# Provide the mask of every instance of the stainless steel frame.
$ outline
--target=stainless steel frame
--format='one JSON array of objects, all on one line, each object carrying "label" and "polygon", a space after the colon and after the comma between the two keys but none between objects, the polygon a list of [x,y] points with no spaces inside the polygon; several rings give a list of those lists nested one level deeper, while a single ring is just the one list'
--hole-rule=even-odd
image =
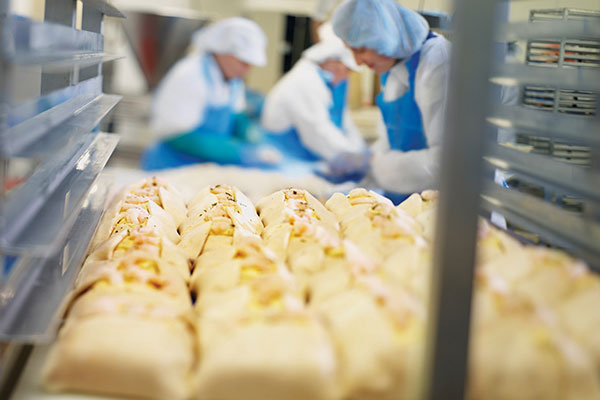
[{"label": "stainless steel frame", "polygon": [[[105,205],[110,183],[97,179],[116,145],[118,136],[97,133],[98,122],[119,102],[120,97],[102,94],[102,63],[117,58],[104,53],[103,15],[124,16],[106,0],[83,0],[81,30],[75,28],[77,21],[76,0],[45,0],[45,22],[38,22],[9,14],[9,0],[0,0],[0,344],[2,352],[0,359],[0,397],[8,398],[34,344],[51,340],[58,324],[57,311],[78,272]],[[32,172],[21,185],[9,192],[7,185],[12,163],[24,161],[30,164]],[[20,86],[29,87],[26,99],[21,97]],[[36,80],[40,86],[35,90]]]},{"label": "stainless steel frame", "polygon": [[[81,20],[77,22],[76,0],[45,0],[45,21],[40,22],[9,14],[9,0],[0,0],[0,342],[32,344],[51,340],[56,326],[56,313],[79,268],[103,210],[109,184],[98,179],[99,175],[118,142],[118,136],[98,133],[97,125],[119,101],[120,97],[102,93],[102,63],[117,58],[104,53],[103,15],[124,16],[106,0],[83,0]],[[11,167],[15,162],[28,162],[31,171],[17,187],[9,192],[7,184]],[[21,87],[29,87],[26,94],[21,93]],[[80,21],[82,29],[75,29]]]},{"label": "stainless steel frame", "polygon": [[[491,0],[456,0],[455,7],[454,40],[446,135],[442,157],[442,169],[430,306],[428,349],[423,397],[430,399],[460,399],[465,398],[472,286],[475,258],[477,219],[481,209],[498,211],[516,219],[549,241],[588,261],[593,266],[600,266],[600,216],[597,212],[600,201],[600,169],[597,162],[600,151],[600,114],[596,106],[595,116],[590,118],[554,113],[498,104],[490,87],[490,82],[502,84],[531,84],[570,89],[600,91],[600,68],[585,66],[559,65],[553,68],[493,62],[492,48],[499,42],[537,38],[566,39],[600,40],[600,21],[591,19],[517,24],[498,23],[496,7],[508,4]],[[494,126],[507,127],[524,126],[545,137],[571,139],[589,146],[596,163],[586,169],[539,156],[499,147],[495,142]],[[481,171],[486,164],[513,171],[557,187],[566,187],[586,196],[586,212],[580,216],[574,216],[554,205],[521,193],[505,189],[486,180]]]}]

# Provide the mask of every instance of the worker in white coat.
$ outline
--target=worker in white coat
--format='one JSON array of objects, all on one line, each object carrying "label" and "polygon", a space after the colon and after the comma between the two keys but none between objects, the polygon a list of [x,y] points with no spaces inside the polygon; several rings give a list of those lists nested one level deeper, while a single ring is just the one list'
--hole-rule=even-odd
[{"label": "worker in white coat", "polygon": [[245,102],[243,78],[252,66],[263,66],[266,62],[266,38],[262,30],[255,22],[242,18],[229,18],[197,31],[192,38],[193,53],[176,63],[158,87],[153,99],[151,125],[159,140],[142,155],[142,168],[149,170],[175,167],[209,161],[227,164],[254,166],[276,162],[280,156],[273,147],[252,143],[250,124],[244,113]]},{"label": "worker in white coat", "polygon": [[347,105],[347,87],[349,70],[358,68],[351,53],[338,38],[333,37],[306,49],[301,58],[295,65],[275,86],[266,97],[261,120],[263,127],[273,135],[271,142],[276,143],[286,158],[291,158],[309,161],[323,160],[327,162],[330,174],[334,176],[344,176],[363,173],[367,167],[368,153],[364,140],[351,119]]},{"label": "worker in white coat", "polygon": [[446,95],[449,76],[450,44],[445,38],[430,31],[428,24],[419,14],[402,6],[391,0],[347,0],[336,9],[332,18],[334,32],[350,47],[358,64],[365,64],[381,76],[382,90],[377,99],[377,103],[381,111],[386,131],[374,148],[370,172],[378,184],[394,202],[398,203],[411,193],[435,187],[439,168],[440,149],[444,130],[444,118],[446,106]]}]

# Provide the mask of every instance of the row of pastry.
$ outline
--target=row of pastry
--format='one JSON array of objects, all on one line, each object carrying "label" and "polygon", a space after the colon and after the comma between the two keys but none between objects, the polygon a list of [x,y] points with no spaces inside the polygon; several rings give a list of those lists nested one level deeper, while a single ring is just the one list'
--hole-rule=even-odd
[{"label": "row of pastry", "polygon": [[[302,189],[286,189],[265,197],[255,206],[237,189],[223,184],[205,188],[185,205],[179,196],[165,184],[152,179],[127,190],[106,214],[76,286],[67,319],[49,359],[46,378],[49,388],[90,391],[155,398],[246,399],[415,399],[422,381],[422,364],[437,192],[430,191],[413,195],[398,206],[374,192],[356,188],[347,195],[336,193],[324,204]],[[480,227],[470,362],[469,399],[600,399],[598,386],[600,309],[600,281],[583,266],[562,253],[525,246],[483,222]]]},{"label": "row of pastry", "polygon": [[283,261],[262,242],[263,224],[254,207],[237,189],[226,186],[206,188],[191,205],[190,217],[196,218],[197,224],[189,229],[196,232],[195,243],[204,243],[196,259],[190,287],[196,298],[195,308],[202,358],[197,377],[197,388],[200,398],[213,399],[331,399],[337,397],[335,384],[336,358],[327,332],[305,305],[297,282]]},{"label": "row of pastry", "polygon": [[[469,364],[468,398],[473,399],[600,399],[600,334],[600,280],[581,262],[559,251],[536,246],[526,246],[482,220],[479,228]],[[426,308],[428,299],[428,284],[432,268],[432,240],[435,227],[436,192],[416,193],[397,207],[375,193],[357,189],[348,195],[334,194],[325,205],[337,215],[344,236],[354,241],[365,252],[378,259],[377,274],[397,294],[403,290],[414,295]],[[424,336],[413,336],[415,348],[423,345]]]},{"label": "row of pastry", "polygon": [[321,320],[330,335],[337,357],[337,390],[340,397],[346,399],[380,399],[415,398],[419,389],[422,345],[418,340],[423,334],[425,311],[422,301],[413,293],[401,287],[392,287],[380,265],[382,258],[401,242],[410,245],[425,246],[426,242],[420,235],[419,226],[408,218],[403,219],[389,200],[372,193],[376,200],[355,198],[358,193],[369,192],[353,191],[348,197],[337,193],[324,205],[303,189],[287,189],[266,197],[256,205],[265,227],[263,235],[265,245],[287,263],[291,271],[297,278],[308,308]]},{"label": "row of pastry", "polygon": [[179,227],[187,219],[187,209],[179,194],[165,183],[153,178],[131,186],[118,195],[103,217],[91,246],[91,250],[76,281],[74,290],[65,303],[66,319],[48,356],[44,372],[45,388],[54,391],[76,391],[149,398],[187,398],[193,385],[193,375],[199,360],[196,341],[196,329],[192,316],[192,304],[188,287],[191,263],[178,247],[180,240]]}]

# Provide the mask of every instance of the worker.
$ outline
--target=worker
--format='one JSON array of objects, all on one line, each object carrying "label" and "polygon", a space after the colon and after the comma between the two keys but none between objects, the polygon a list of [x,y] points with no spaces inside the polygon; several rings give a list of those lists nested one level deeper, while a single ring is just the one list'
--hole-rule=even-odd
[{"label": "worker", "polygon": [[[310,161],[325,160],[328,168],[324,173],[335,179],[342,177],[356,180],[368,166],[368,154],[365,142],[350,117],[347,105],[347,86],[349,71],[358,68],[349,49],[336,36],[312,46],[304,51],[301,58],[295,65],[275,86],[267,95],[261,120],[263,127],[268,131],[273,133],[272,142],[278,143],[280,149],[287,159],[292,158]],[[354,179],[352,174],[358,174]]]},{"label": "worker", "polygon": [[236,17],[220,21],[194,33],[192,40],[193,53],[176,63],[158,87],[153,99],[151,119],[151,127],[158,137],[158,141],[142,155],[142,168],[148,170],[170,168],[202,162],[211,161],[226,164],[237,164],[247,166],[260,166],[278,162],[281,156],[274,148],[260,143],[260,135],[243,111],[245,106],[243,78],[253,66],[263,66],[266,62],[266,37],[258,25],[247,19]]},{"label": "worker", "polygon": [[336,9],[332,18],[333,30],[351,49],[358,64],[365,64],[381,76],[382,90],[377,99],[386,131],[374,145],[369,174],[394,202],[398,203],[412,193],[435,187],[439,168],[440,149],[444,130],[444,120],[449,72],[450,44],[445,38],[430,31],[428,24],[419,14],[402,6],[391,0],[347,0]]}]

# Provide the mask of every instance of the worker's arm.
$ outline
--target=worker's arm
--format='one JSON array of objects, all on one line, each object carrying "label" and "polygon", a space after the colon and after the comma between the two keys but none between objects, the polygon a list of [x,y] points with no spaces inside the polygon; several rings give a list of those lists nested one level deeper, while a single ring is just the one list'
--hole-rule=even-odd
[{"label": "worker's arm", "polygon": [[441,44],[422,53],[415,84],[415,99],[421,112],[428,148],[421,150],[415,150],[406,152],[391,150],[376,153],[373,159],[372,168],[377,181],[383,188],[400,193],[408,193],[436,187],[440,164],[440,157],[446,107],[446,95],[449,76],[449,45]]},{"label": "worker's arm", "polygon": [[201,130],[197,130],[169,139],[166,143],[175,149],[183,153],[191,155],[207,161],[212,161],[225,164],[237,164],[247,166],[257,166],[276,163],[280,161],[281,156],[275,153],[276,151],[269,146],[261,145],[257,145],[241,141],[234,137],[226,137],[221,134],[213,132]]},{"label": "worker's arm", "polygon": [[181,60],[170,70],[157,89],[153,97],[151,117],[151,126],[157,137],[161,139],[180,132],[187,132],[202,124],[204,117],[204,111],[207,101],[206,97],[207,87],[204,77],[200,72],[200,64],[203,58],[199,55],[192,55]]},{"label": "worker's arm", "polygon": [[221,134],[212,132],[195,130],[189,133],[177,136],[166,141],[168,145],[181,152],[187,154],[206,160],[224,163],[241,163],[242,155],[244,147],[242,143],[234,138],[225,137]]}]

